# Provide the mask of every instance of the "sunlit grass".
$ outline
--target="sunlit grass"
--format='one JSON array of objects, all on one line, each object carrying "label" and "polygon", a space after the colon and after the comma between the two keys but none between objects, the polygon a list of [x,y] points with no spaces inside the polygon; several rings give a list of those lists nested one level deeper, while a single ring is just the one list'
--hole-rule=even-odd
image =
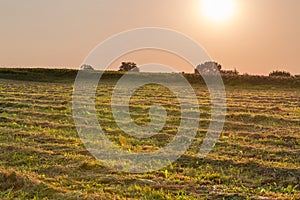
[{"label": "sunlit grass", "polygon": [[[91,155],[85,148],[77,134],[72,117],[71,105],[72,83],[43,83],[0,80],[0,198],[41,199],[45,198],[52,199],[124,199],[128,198],[161,199],[255,199],[262,197],[285,199],[299,199],[300,158],[299,154],[300,144],[299,101],[300,97],[299,88],[289,89],[280,87],[269,90],[250,88],[227,87],[228,105],[228,112],[224,130],[219,141],[211,153],[204,160],[196,157],[210,120],[210,104],[206,88],[195,84],[195,86],[200,105],[201,119],[197,136],[187,153],[171,165],[159,171],[142,174],[130,174],[117,171],[104,166]],[[151,104],[157,102],[163,104],[168,112],[168,116],[166,126],[158,135],[151,138],[139,140],[123,133],[113,120],[110,105],[110,96],[113,89],[113,82],[107,81],[105,85],[99,86],[97,96],[97,113],[101,125],[111,140],[121,148],[136,152],[152,152],[165,145],[173,138],[179,125],[180,113],[178,102],[172,93],[158,86],[144,87],[137,91],[131,99],[131,114],[136,123],[146,126],[149,121],[148,111]],[[153,96],[153,90],[157,90],[157,98],[147,101],[147,97]]]}]

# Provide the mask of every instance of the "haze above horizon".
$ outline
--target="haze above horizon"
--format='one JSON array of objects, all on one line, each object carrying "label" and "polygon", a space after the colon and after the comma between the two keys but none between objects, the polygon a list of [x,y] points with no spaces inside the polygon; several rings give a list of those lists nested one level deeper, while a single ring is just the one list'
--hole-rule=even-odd
[{"label": "haze above horizon", "polygon": [[[110,36],[129,29],[145,27],[158,27],[172,29],[182,33],[194,39],[207,50],[212,59],[222,64],[224,69],[237,69],[240,73],[261,74],[266,74],[274,70],[284,70],[296,74],[300,74],[300,59],[299,55],[300,49],[300,0],[247,0],[243,1],[233,0],[214,0],[218,4],[213,4],[205,0],[167,0],[163,1],[155,0],[129,0],[125,1],[113,0],[89,0],[85,1],[73,0],[48,1],[30,0],[25,1],[11,0],[0,0],[0,24],[1,30],[0,45],[0,66],[40,66],[78,68],[91,50],[98,44]],[[166,64],[173,65],[180,71],[191,71],[183,62],[169,56],[147,51],[125,55],[114,62],[112,69],[116,68],[121,60],[132,61],[141,64],[152,60],[164,59]]]}]

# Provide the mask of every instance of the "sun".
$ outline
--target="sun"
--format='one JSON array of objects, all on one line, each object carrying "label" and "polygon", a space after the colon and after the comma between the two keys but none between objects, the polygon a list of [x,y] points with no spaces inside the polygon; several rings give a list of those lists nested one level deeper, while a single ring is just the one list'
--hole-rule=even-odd
[{"label": "sun", "polygon": [[216,22],[225,20],[229,18],[233,14],[234,8],[234,4],[233,0],[201,0],[201,10],[203,14],[211,20],[216,21]]}]

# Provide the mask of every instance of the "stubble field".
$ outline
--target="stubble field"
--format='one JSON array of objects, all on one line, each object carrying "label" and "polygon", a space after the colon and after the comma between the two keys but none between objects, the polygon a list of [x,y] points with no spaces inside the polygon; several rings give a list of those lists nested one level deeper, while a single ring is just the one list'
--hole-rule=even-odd
[{"label": "stubble field", "polygon": [[[175,162],[161,170],[142,174],[132,174],[118,171],[107,167],[97,160],[86,150],[77,133],[72,116],[72,99],[73,83],[20,81],[0,79],[0,199],[149,199],[300,199],[300,101],[300,87],[261,87],[226,86],[227,98],[227,115],[224,129],[218,142],[210,153],[204,158],[198,158],[197,153],[204,137],[210,120],[210,108],[209,93],[203,85],[193,85],[198,98],[201,115],[197,136],[188,151]],[[148,113],[150,105],[154,103],[160,103],[167,109],[168,117],[165,126],[159,134],[148,139],[141,140],[127,135],[121,131],[116,124],[111,113],[110,102],[111,94],[114,88],[114,81],[106,80],[99,85],[97,96],[97,107],[98,120],[110,139],[119,147],[132,152],[149,152],[154,151],[167,144],[175,135],[180,122],[180,112],[177,99],[173,93],[158,85],[148,85],[139,89],[131,99],[130,111],[133,119],[137,124],[146,125],[150,120]]]}]

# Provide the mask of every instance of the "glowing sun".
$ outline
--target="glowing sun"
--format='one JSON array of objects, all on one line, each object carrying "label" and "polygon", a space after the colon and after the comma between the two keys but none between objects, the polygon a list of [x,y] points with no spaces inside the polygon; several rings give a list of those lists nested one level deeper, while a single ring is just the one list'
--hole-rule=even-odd
[{"label": "glowing sun", "polygon": [[214,21],[222,21],[227,19],[233,14],[234,8],[234,4],[233,0],[201,0],[201,8],[204,15],[210,19]]}]

